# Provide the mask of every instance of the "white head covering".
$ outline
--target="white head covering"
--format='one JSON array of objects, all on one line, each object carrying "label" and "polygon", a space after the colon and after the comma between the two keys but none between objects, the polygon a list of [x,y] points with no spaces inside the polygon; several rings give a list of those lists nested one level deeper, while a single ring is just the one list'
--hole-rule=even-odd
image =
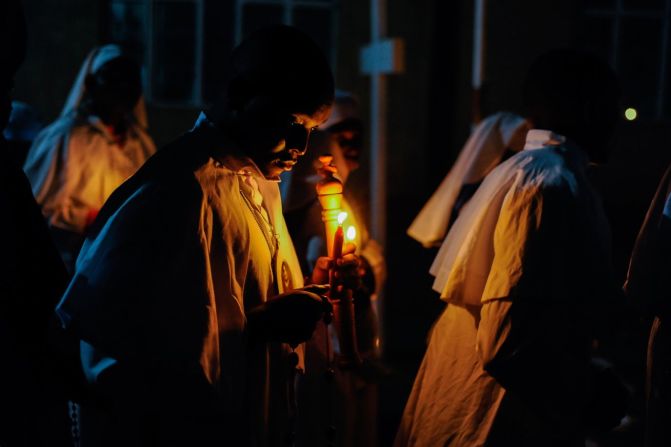
[{"label": "white head covering", "polygon": [[[119,45],[113,44],[108,44],[94,49],[89,53],[85,60],[71,89],[60,116],[64,117],[72,113],[78,109],[85,93],[85,80],[88,74],[94,74],[103,66],[108,62],[121,56],[124,54],[122,49]],[[142,128],[147,128],[147,118],[145,105],[143,97],[140,97],[133,111],[133,114],[136,121]]]},{"label": "white head covering", "polygon": [[523,118],[510,112],[499,112],[486,118],[476,127],[464,146],[453,167],[415,219],[407,231],[408,235],[416,240],[426,247],[437,246],[442,242],[445,236],[454,204],[463,185],[480,181],[501,162],[502,157],[508,148],[518,151],[522,149],[526,133],[530,127],[529,123]]}]

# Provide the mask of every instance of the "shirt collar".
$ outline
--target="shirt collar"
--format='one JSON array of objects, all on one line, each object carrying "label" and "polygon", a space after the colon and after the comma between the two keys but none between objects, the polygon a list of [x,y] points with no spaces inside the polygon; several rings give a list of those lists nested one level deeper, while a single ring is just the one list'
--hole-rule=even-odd
[{"label": "shirt collar", "polygon": [[280,177],[270,178],[266,178],[256,163],[250,158],[244,155],[235,142],[234,142],[217,129],[216,125],[209,119],[205,113],[201,111],[192,129],[192,130],[203,129],[207,129],[208,132],[212,132],[217,140],[218,147],[226,148],[226,151],[213,157],[224,166],[239,175],[245,176],[252,175],[271,181],[280,183]]},{"label": "shirt collar", "polygon": [[559,146],[566,142],[566,138],[563,135],[557,134],[549,130],[539,129],[530,129],[527,134],[524,150],[533,150],[542,148],[548,146]]},{"label": "shirt collar", "polygon": [[589,158],[587,154],[576,145],[573,141],[568,139],[564,136],[553,132],[549,130],[537,129],[532,129],[527,134],[524,150],[535,150],[550,146],[562,146],[564,152],[571,154],[580,166],[585,167],[589,164]]}]

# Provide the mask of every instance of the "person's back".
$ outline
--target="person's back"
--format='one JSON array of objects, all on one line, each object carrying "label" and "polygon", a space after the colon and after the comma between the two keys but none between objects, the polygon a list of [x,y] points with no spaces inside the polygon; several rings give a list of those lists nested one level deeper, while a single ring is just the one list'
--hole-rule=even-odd
[{"label": "person's back", "polygon": [[[448,237],[463,237],[470,251],[456,254],[445,279],[438,272],[437,283],[443,280],[441,294],[450,303],[433,329],[431,341],[408,407],[414,410],[401,424],[414,427],[397,440],[397,445],[479,445],[496,441],[512,443],[495,445],[552,445],[552,429],[543,422],[544,418],[566,424],[563,428],[568,436],[575,434],[576,413],[562,420],[573,408],[580,409],[581,389],[571,389],[586,378],[586,339],[590,338],[589,328],[566,330],[576,321],[590,322],[597,293],[591,287],[607,279],[607,271],[599,271],[608,260],[607,244],[602,230],[605,220],[594,194],[584,176],[585,158],[576,147],[558,145],[524,150],[493,170],[474,196]],[[503,371],[497,371],[498,356],[514,355],[495,342],[495,329],[500,322],[496,302],[500,299],[516,301],[516,312],[537,316],[537,322],[513,335],[527,339],[524,349],[515,353],[524,363],[507,365]],[[540,408],[545,414],[537,415],[518,393],[520,385],[533,389],[554,408]],[[566,439],[557,434],[558,445],[565,445]],[[565,368],[573,374],[564,376]]]},{"label": "person's back", "polygon": [[[597,197],[588,182],[584,171],[591,156],[595,155],[593,144],[598,136],[584,137],[585,124],[546,119],[566,104],[564,98],[550,104],[545,85],[535,91],[534,82],[543,84],[550,66],[560,77],[547,84],[559,92],[593,82],[595,94],[613,95],[610,72],[584,55],[560,52],[547,54],[530,73],[531,105],[541,107],[546,115],[532,113],[531,121],[542,128],[558,127],[566,136],[546,130],[529,130],[525,149],[494,169],[484,180],[451,229],[433,265],[434,288],[448,304],[431,333],[429,345],[404,414],[396,440],[396,446],[480,446],[580,445],[588,427],[616,423],[621,415],[621,403],[616,402],[607,409],[597,407],[600,394],[597,372],[589,365],[590,340],[598,334],[611,289],[608,225]],[[579,107],[590,96],[582,91],[572,93]],[[604,117],[611,117],[609,97],[602,98]]]}]

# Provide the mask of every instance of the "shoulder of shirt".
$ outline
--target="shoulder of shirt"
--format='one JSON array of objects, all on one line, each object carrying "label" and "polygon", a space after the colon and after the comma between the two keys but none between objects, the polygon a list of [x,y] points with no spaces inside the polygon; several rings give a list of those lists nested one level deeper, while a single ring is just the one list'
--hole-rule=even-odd
[{"label": "shoulder of shirt", "polygon": [[63,134],[63,135],[72,131],[72,129],[78,125],[78,121],[75,115],[68,115],[63,117],[60,117],[45,127],[40,131],[35,139],[35,142],[44,140],[46,138],[51,138],[58,135]]},{"label": "shoulder of shirt", "polygon": [[556,146],[549,146],[538,149],[523,151],[510,158],[518,165],[517,170],[521,178],[521,184],[533,185],[541,189],[561,189],[565,188],[574,189],[577,181],[578,174],[575,164],[570,163],[568,159],[568,151],[579,150],[562,145]]}]

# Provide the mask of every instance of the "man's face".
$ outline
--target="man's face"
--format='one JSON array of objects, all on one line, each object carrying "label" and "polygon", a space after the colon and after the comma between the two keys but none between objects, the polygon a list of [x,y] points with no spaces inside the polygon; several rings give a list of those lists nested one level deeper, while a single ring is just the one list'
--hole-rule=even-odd
[{"label": "man's face", "polygon": [[89,81],[89,86],[95,104],[105,115],[118,116],[123,116],[131,112],[142,94],[141,82],[139,69],[135,63],[125,58],[117,58],[103,65]]},{"label": "man's face", "polygon": [[285,125],[280,126],[268,131],[274,135],[274,142],[264,147],[260,147],[251,156],[262,172],[268,178],[274,178],[286,171],[290,171],[306,151],[310,134],[312,130],[327,120],[331,110],[331,106],[323,106],[314,113],[310,115],[302,113],[292,113],[287,116]]},{"label": "man's face", "polygon": [[357,126],[348,126],[331,133],[331,151],[334,156],[337,154],[342,158],[348,171],[353,171],[359,168],[362,144],[362,140],[361,129]]}]

